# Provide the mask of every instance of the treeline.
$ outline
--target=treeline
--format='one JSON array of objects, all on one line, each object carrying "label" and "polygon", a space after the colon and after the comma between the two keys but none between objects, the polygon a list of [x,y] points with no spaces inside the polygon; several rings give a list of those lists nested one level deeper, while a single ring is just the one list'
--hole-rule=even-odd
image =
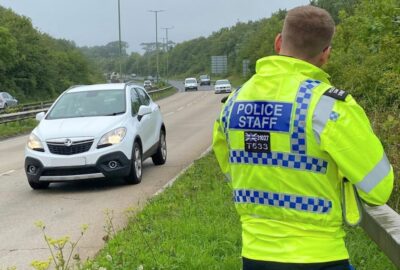
[{"label": "treeline", "polygon": [[[337,31],[333,43],[333,53],[330,64],[326,68],[332,74],[333,82],[339,87],[349,90],[364,103],[369,101],[368,106],[379,107],[385,104],[390,105],[397,103],[400,97],[399,70],[400,44],[399,39],[400,19],[399,0],[372,1],[368,0],[313,0],[311,4],[325,8],[331,13],[337,24]],[[202,37],[178,44],[167,53],[165,49],[159,52],[161,76],[167,77],[167,60],[169,64],[168,75],[196,76],[202,73],[211,73],[211,55],[228,55],[228,75],[242,76],[243,60],[250,60],[250,72],[254,72],[257,59],[266,56],[275,54],[273,47],[275,37],[281,30],[286,11],[281,9],[269,18],[253,22],[238,23],[234,26],[221,29],[207,37]],[[123,54],[122,69],[126,74],[156,75],[156,51],[146,51],[142,56],[136,53],[128,55],[123,46]],[[96,60],[99,66],[103,67],[105,72],[119,71],[119,61],[116,54],[110,57],[99,54],[95,57],[91,56],[90,52],[102,50],[96,48],[85,48],[85,54],[91,58]],[[111,43],[102,49],[117,50],[117,44]]]},{"label": "treeline", "polygon": [[72,85],[77,84],[93,83],[102,80],[100,70],[95,70],[84,55],[78,49],[73,42],[55,39],[34,29],[29,18],[17,15],[11,10],[0,6],[0,92],[3,91],[9,92],[23,102],[53,99],[60,93]]}]

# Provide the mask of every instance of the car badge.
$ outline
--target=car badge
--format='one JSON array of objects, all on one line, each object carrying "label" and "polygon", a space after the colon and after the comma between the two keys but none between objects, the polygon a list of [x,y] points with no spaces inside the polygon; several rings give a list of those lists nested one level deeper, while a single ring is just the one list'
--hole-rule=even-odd
[{"label": "car badge", "polygon": [[66,139],[64,142],[64,144],[65,146],[70,147],[72,144],[72,140],[70,139]]}]

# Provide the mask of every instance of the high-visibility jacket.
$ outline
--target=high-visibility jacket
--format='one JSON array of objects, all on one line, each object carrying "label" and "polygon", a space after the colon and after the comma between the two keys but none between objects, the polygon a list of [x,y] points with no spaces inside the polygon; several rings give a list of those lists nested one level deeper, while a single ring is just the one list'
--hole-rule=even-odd
[{"label": "high-visibility jacket", "polygon": [[243,245],[242,256],[257,260],[293,263],[303,263],[324,262],[347,259],[348,255],[343,239],[345,234],[342,228],[341,184],[344,177],[351,183],[355,185],[361,198],[368,204],[381,205],[387,201],[393,188],[393,170],[386,156],[381,143],[373,132],[368,119],[362,108],[358,105],[352,96],[331,86],[328,74],[312,64],[294,58],[282,56],[270,56],[257,61],[256,74],[238,90],[232,93],[224,105],[220,117],[215,123],[213,138],[213,148],[221,168],[230,181],[236,208],[241,220]]}]

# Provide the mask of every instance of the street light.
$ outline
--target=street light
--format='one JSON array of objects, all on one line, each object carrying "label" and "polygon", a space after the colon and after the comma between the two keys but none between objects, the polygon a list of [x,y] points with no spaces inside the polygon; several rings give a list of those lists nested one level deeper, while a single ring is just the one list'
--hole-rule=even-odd
[{"label": "street light", "polygon": [[156,76],[157,84],[159,81],[159,61],[158,44],[158,20],[157,16],[159,12],[163,12],[165,10],[149,10],[149,12],[153,12],[155,14],[156,32],[156,58],[157,72]]},{"label": "street light", "polygon": [[121,30],[120,13],[120,0],[118,0],[118,17],[119,33],[119,62],[120,78],[122,78],[122,52],[121,35]]},{"label": "street light", "polygon": [[169,56],[168,41],[169,43],[168,36],[168,30],[175,28],[172,26],[173,27],[170,27],[160,28],[163,29],[166,31],[166,79],[168,83],[169,63]]}]

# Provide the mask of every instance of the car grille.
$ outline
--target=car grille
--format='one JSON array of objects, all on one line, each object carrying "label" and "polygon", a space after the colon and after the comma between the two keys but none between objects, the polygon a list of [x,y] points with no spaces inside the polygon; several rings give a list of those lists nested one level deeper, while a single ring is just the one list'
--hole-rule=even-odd
[{"label": "car grille", "polygon": [[93,140],[84,140],[86,141],[81,141],[73,142],[71,146],[67,146],[63,143],[55,142],[48,142],[47,145],[49,149],[52,154],[61,155],[73,155],[83,153],[89,151],[93,143]]},{"label": "car grille", "polygon": [[46,169],[42,172],[42,176],[63,176],[78,175],[93,174],[101,172],[95,167],[82,167],[80,168],[74,168]]}]

